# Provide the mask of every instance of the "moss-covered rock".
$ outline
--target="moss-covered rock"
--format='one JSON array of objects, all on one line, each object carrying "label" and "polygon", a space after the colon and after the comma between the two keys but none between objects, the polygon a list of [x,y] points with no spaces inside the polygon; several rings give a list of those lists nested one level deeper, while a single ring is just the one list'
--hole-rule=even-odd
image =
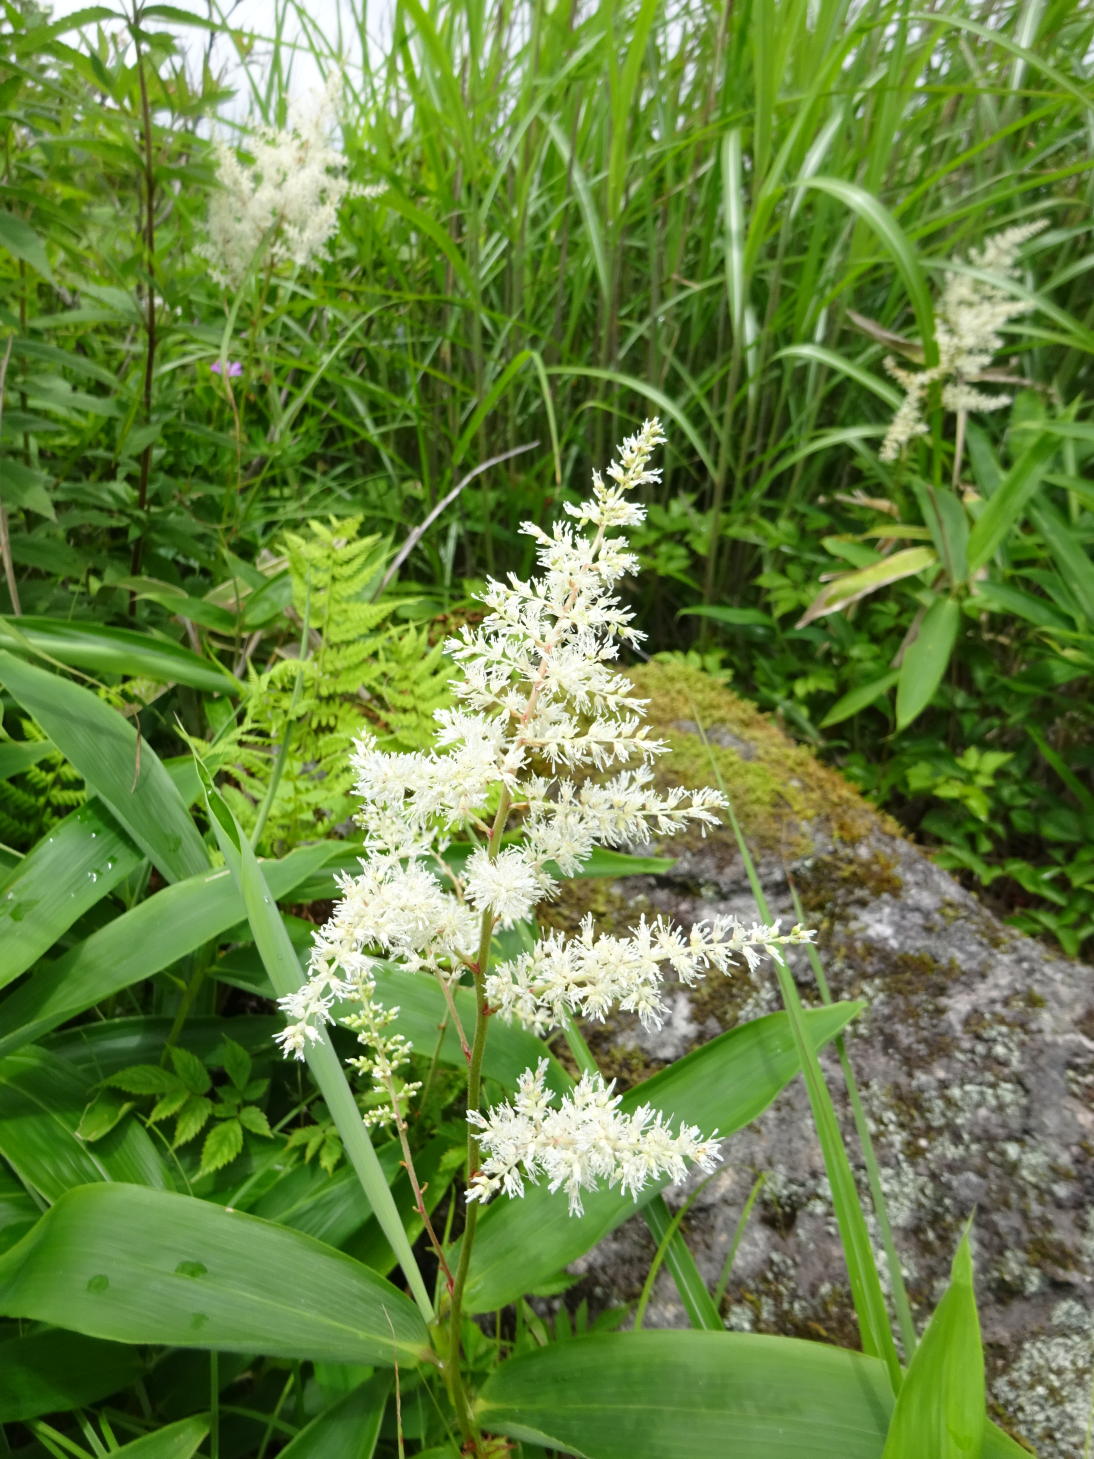
[{"label": "moss-covered rock", "polygon": [[[695,670],[656,662],[633,673],[655,728],[671,747],[657,767],[663,783],[721,784],[732,801],[774,915],[796,922],[791,884],[812,927],[834,998],[865,997],[869,1010],[851,1030],[849,1049],[878,1152],[881,1182],[914,1307],[921,1327],[941,1293],[962,1225],[973,1215],[977,1282],[996,1416],[1050,1459],[1081,1453],[1090,1387],[1091,1353],[1077,1329],[1076,1307],[1090,1306],[1094,1242],[1094,975],[1006,928],[841,779],[739,697]],[[737,1251],[723,1309],[728,1325],[857,1345],[856,1329],[819,1147],[800,1083],[725,1147],[726,1162],[697,1197],[684,1229],[701,1268],[713,1287],[755,1182],[763,1181]],[[692,834],[655,848],[677,860],[666,875],[570,885],[551,917],[565,927],[592,910],[605,930],[620,931],[641,911],[670,914],[684,925],[724,912],[752,922],[757,911],[733,833],[721,829],[705,838]],[[603,1066],[628,1087],[732,1024],[778,1007],[774,978],[742,969],[732,978],[713,977],[673,995],[667,1025],[653,1034],[625,1016],[588,1030]],[[583,1263],[582,1295],[626,1298],[639,1292],[652,1252],[643,1224],[623,1227]],[[661,1274],[647,1321],[669,1325],[685,1321],[671,1281]],[[806,1001],[819,997],[808,959],[800,952],[791,962]],[[1051,1367],[1066,1355],[1068,1395]],[[840,1084],[835,1060],[827,1059],[833,1090]]]}]

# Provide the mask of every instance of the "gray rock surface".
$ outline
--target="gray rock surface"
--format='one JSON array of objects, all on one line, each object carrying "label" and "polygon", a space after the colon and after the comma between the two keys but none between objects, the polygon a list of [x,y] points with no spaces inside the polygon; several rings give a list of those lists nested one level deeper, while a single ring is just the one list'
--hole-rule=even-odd
[{"label": "gray rock surface", "polygon": [[[1094,971],[1008,929],[842,782],[738,700],[688,671],[653,666],[636,676],[675,752],[661,766],[665,780],[710,784],[717,772],[738,809],[774,914],[794,922],[787,878],[792,878],[813,927],[834,998],[865,998],[869,1009],[852,1026],[847,1044],[874,1137],[888,1211],[920,1331],[946,1283],[954,1249],[970,1216],[993,1416],[1046,1459],[1075,1459],[1083,1450],[1091,1408],[1094,1229]],[[763,1182],[737,1250],[723,1310],[729,1328],[789,1334],[858,1347],[858,1338],[821,1156],[800,1079],[763,1116],[727,1143],[724,1164],[697,1197],[683,1229],[704,1275],[713,1288],[753,1185]],[[616,884],[578,883],[554,915],[565,926],[591,906],[607,929],[620,930],[640,911],[669,913],[683,925],[722,912],[753,921],[756,911],[735,842],[727,832],[657,846],[678,859],[671,873]],[[780,1006],[773,974],[739,975],[678,992],[665,1028],[652,1034],[625,1017],[587,1030],[604,1066],[632,1083],[731,1025]],[[583,1261],[575,1294],[597,1305],[637,1297],[649,1267],[653,1244],[639,1219],[628,1222]],[[670,1278],[661,1273],[646,1325],[686,1325]],[[856,1161],[853,1132],[836,1060],[824,1060]],[[817,1001],[816,985],[804,952],[791,961],[805,1000]],[[682,1186],[669,1193],[670,1206],[687,1198]]]}]

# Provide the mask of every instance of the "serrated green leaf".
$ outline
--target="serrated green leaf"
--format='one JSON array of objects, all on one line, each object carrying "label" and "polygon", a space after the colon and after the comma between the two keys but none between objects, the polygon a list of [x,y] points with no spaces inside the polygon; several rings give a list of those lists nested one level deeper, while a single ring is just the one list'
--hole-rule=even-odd
[{"label": "serrated green leaf", "polygon": [[185,1048],[173,1044],[168,1051],[177,1075],[193,1094],[204,1094],[211,1088],[212,1082],[209,1072],[202,1060]]},{"label": "serrated green leaf", "polygon": [[22,260],[46,279],[52,279],[52,270],[41,240],[33,228],[22,219],[7,211],[0,211],[0,248],[5,248],[16,258]]},{"label": "serrated green leaf", "polygon": [[181,1084],[173,1092],[165,1095],[159,1099],[146,1117],[146,1122],[151,1125],[170,1117],[178,1112],[191,1096],[189,1091]]},{"label": "serrated green leaf", "polygon": [[252,1062],[251,1057],[243,1047],[233,1040],[225,1038],[218,1061],[228,1074],[232,1082],[238,1090],[245,1091],[250,1077]]},{"label": "serrated green leaf", "polygon": [[34,512],[51,520],[56,520],[56,514],[49,492],[50,478],[46,473],[7,456],[0,456],[0,497],[7,505]]},{"label": "serrated green leaf", "polygon": [[236,1158],[243,1148],[243,1126],[238,1119],[229,1119],[214,1124],[205,1140],[202,1150],[200,1174],[204,1175],[219,1170]]},{"label": "serrated green leaf", "polygon": [[211,1117],[213,1112],[212,1101],[202,1095],[191,1094],[181,1107],[178,1114],[172,1143],[175,1148],[185,1145],[199,1134]]},{"label": "serrated green leaf", "polygon": [[158,1065],[139,1065],[123,1069],[106,1081],[110,1086],[135,1095],[163,1094],[177,1090],[179,1083],[178,1077],[170,1071]]},{"label": "serrated green leaf", "polygon": [[245,1129],[257,1135],[272,1138],[273,1132],[270,1127],[265,1113],[260,1109],[252,1105],[242,1107],[239,1113],[239,1121]]}]

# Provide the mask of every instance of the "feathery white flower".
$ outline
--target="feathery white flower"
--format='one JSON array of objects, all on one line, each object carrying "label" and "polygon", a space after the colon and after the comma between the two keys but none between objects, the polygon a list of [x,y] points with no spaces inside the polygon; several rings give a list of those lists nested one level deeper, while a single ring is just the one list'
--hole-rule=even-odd
[{"label": "feathery white flower", "polygon": [[545,1084],[547,1061],[522,1074],[515,1098],[490,1110],[488,1116],[472,1110],[467,1119],[479,1129],[478,1143],[485,1156],[480,1170],[473,1175],[466,1199],[486,1203],[499,1189],[516,1196],[524,1194],[525,1183],[545,1178],[550,1191],[566,1190],[571,1215],[583,1215],[582,1190],[596,1190],[601,1181],[635,1197],[650,1181],[675,1183],[685,1177],[689,1164],[710,1172],[720,1159],[717,1133],[705,1138],[696,1127],[684,1125],[673,1135],[664,1114],[644,1104],[628,1115],[618,1110],[622,1098],[598,1075],[587,1074],[555,1107]]},{"label": "feathery white flower", "polygon": [[[812,937],[715,918],[684,933],[661,918],[641,921],[629,937],[596,936],[588,919],[575,939],[548,933],[530,952],[489,972],[476,962],[484,936],[526,918],[556,889],[555,876],[577,874],[596,846],[617,847],[716,823],[726,799],[714,789],[655,788],[650,763],[667,748],[643,724],[644,703],[614,665],[620,644],[641,640],[614,588],[638,564],[612,530],[641,522],[645,510],[628,495],[659,476],[649,463],[662,437],[658,422],[649,421],[623,444],[605,479],[594,473],[592,495],[549,531],[525,523],[537,546],[540,574],[531,580],[490,581],[481,596],[486,616],[445,645],[462,673],[454,688],[460,705],[438,713],[435,746],[427,752],[390,755],[364,734],[352,753],[367,857],[358,875],[339,878],[340,899],[328,923],[314,935],[307,985],[282,1004],[292,1023],[279,1037],[286,1050],[301,1055],[339,1004],[352,997],[361,1009],[348,1020],[370,1050],[355,1065],[387,1089],[410,1049],[389,1031],[390,1014],[375,1004],[372,968],[380,957],[411,974],[429,972],[449,981],[468,966],[487,978],[484,991],[490,1006],[544,1033],[575,1013],[601,1019],[613,1005],[636,1012],[649,1027],[659,1025],[666,1007],[660,989],[666,971],[688,984],[709,970],[727,972],[737,956],[753,965],[767,948]],[[645,1107],[624,1117],[610,1087],[588,1077],[556,1108],[550,1106],[542,1067],[523,1075],[516,1100],[484,1117],[473,1111],[486,1158],[468,1196],[481,1201],[500,1188],[519,1193],[524,1175],[567,1188],[572,1209],[580,1210],[580,1191],[603,1179],[635,1194],[650,1178],[682,1176],[689,1162],[711,1169],[715,1144],[687,1126],[674,1136],[662,1116]],[[473,843],[460,869],[449,868],[443,854],[456,838]],[[571,772],[590,769],[611,774],[577,783]]]},{"label": "feathery white flower", "polygon": [[305,267],[322,254],[337,225],[339,207],[351,188],[344,174],[347,160],[329,142],[341,86],[340,74],[332,71],[318,104],[309,113],[294,103],[286,131],[260,127],[252,142],[253,162],[245,164],[234,150],[219,142],[216,147],[219,187],[211,198],[208,222],[208,242],[197,251],[210,262],[213,279],[227,289],[241,283],[262,245],[268,246],[272,264]]},{"label": "feathery white flower", "polygon": [[969,255],[968,267],[997,276],[1000,283],[951,268],[937,310],[935,336],[939,354],[937,365],[918,371],[905,370],[890,356],[883,361],[886,370],[906,392],[879,451],[880,461],[896,461],[909,441],[928,432],[924,411],[930,385],[944,381],[941,397],[943,408],[956,412],[999,410],[1011,402],[1009,394],[991,395],[973,388],[1004,344],[1001,331],[1006,323],[1034,308],[1032,302],[1017,297],[1005,284],[1019,280],[1018,250],[1048,224],[1046,219],[1000,231]]},{"label": "feathery white flower", "polygon": [[752,969],[774,948],[810,942],[816,934],[796,926],[783,935],[778,926],[746,925],[724,915],[694,926],[687,935],[660,915],[650,922],[643,916],[628,936],[596,935],[592,917],[587,914],[574,938],[555,931],[544,935],[531,950],[497,965],[485,980],[488,1004],[508,1019],[516,1019],[541,1037],[560,1027],[573,1015],[602,1020],[612,1007],[637,1014],[648,1029],[661,1027],[667,1007],[662,988],[666,969],[688,986],[711,970],[727,973],[740,958]]}]

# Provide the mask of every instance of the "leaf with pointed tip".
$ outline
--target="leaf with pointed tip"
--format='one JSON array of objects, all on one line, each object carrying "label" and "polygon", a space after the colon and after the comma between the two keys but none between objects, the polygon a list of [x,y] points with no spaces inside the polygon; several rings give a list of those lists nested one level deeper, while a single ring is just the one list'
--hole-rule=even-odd
[{"label": "leaf with pointed tip", "polygon": [[[590,1459],[709,1459],[713,1456],[755,1459],[880,1459],[894,1399],[882,1361],[819,1343],[750,1334],[685,1331],[646,1331],[581,1337],[524,1354],[503,1364],[485,1381],[476,1403],[478,1421],[486,1429]],[[1027,1452],[992,1426],[986,1432],[982,1459],[1028,1459]],[[921,1449],[916,1459],[934,1459],[934,1450]]]},{"label": "leaf with pointed tip", "polygon": [[21,660],[6,652],[0,652],[0,681],[46,733],[168,881],[178,882],[208,869],[209,856],[178,790],[151,746],[139,742],[135,729],[124,717],[88,689]]},{"label": "leaf with pointed tip", "polygon": [[428,1338],[423,1320],[405,1295],[360,1263],[297,1232],[187,1196],[124,1185],[85,1185],[63,1196],[19,1244],[0,1257],[0,1314],[47,1322],[89,1335],[124,1342],[196,1347],[296,1359],[365,1364],[417,1363],[424,1355]]}]

